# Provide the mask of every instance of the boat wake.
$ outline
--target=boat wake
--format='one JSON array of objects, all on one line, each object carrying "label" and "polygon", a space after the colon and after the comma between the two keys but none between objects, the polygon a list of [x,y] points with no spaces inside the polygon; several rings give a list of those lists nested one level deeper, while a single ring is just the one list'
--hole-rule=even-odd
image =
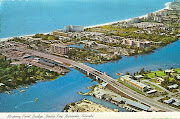
[{"label": "boat wake", "polygon": [[26,101],[20,104],[15,106],[15,108],[18,108],[24,105],[25,104],[27,104],[35,102],[36,101]]}]

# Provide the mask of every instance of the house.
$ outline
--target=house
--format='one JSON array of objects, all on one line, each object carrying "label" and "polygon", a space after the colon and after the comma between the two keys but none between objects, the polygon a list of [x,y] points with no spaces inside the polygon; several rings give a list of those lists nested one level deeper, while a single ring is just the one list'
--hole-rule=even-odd
[{"label": "house", "polygon": [[176,84],[172,84],[174,85],[166,86],[170,89],[175,89],[179,87],[180,86]]},{"label": "house", "polygon": [[176,77],[179,81],[180,77],[178,74]]},{"label": "house", "polygon": [[145,93],[149,94],[156,93],[158,91],[156,90],[151,90]]},{"label": "house", "polygon": [[133,77],[137,78],[135,79],[140,79],[144,77],[141,75],[137,75]]},{"label": "house", "polygon": [[178,107],[180,106],[180,101],[176,102],[175,102],[172,104]]},{"label": "house", "polygon": [[0,86],[4,86],[6,84],[0,83]]},{"label": "house", "polygon": [[160,83],[164,81],[164,79],[159,77],[157,77],[157,81],[161,82]]},{"label": "house", "polygon": [[164,103],[169,104],[173,102],[174,101],[176,100],[173,98],[168,99],[170,100],[164,100]]},{"label": "house", "polygon": [[165,71],[164,69],[164,73],[168,74],[176,72],[170,69],[166,69]]}]

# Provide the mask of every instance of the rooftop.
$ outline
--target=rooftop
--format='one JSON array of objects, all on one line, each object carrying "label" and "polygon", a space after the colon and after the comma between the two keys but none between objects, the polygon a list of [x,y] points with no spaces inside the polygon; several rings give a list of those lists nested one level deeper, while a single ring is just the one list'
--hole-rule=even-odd
[{"label": "rooftop", "polygon": [[126,103],[135,107],[137,107],[143,110],[147,111],[149,108],[149,107],[134,101],[132,101],[128,99],[126,102]]},{"label": "rooftop", "polygon": [[2,86],[6,84],[0,83],[0,86]]},{"label": "rooftop", "polygon": [[150,87],[142,83],[138,82],[137,81],[130,78],[132,76],[128,75],[125,75],[121,77],[124,78],[126,80],[127,80],[132,83],[139,86],[139,87],[143,88],[148,87],[146,88],[150,88]]},{"label": "rooftop", "polygon": [[171,85],[166,87],[170,88],[178,88],[179,85],[175,84]]},{"label": "rooftop", "polygon": [[69,47],[64,45],[58,44],[51,44],[51,46],[54,46],[66,48]]}]

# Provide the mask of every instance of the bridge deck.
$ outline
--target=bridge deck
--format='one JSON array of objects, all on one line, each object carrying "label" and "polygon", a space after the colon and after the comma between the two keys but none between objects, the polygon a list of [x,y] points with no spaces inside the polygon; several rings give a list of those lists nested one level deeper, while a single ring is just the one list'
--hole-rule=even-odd
[{"label": "bridge deck", "polygon": [[56,56],[53,55],[40,52],[34,50],[26,49],[20,47],[20,48],[17,49],[24,52],[28,52],[28,53],[38,57],[41,57],[58,63],[63,64],[68,64],[70,66],[77,67],[92,74],[96,76],[105,82],[112,86],[116,89],[129,96],[143,103],[156,108],[166,111],[180,111],[180,110],[173,107],[171,107],[167,105],[154,100],[150,98],[144,96],[132,90],[118,82],[109,76],[93,68],[82,63],[76,62],[72,60]]}]

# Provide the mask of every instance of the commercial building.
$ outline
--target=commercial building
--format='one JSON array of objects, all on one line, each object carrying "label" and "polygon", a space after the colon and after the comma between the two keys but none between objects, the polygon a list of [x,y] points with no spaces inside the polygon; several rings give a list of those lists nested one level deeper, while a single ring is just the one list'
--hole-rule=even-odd
[{"label": "commercial building", "polygon": [[124,45],[128,45],[134,47],[143,48],[150,47],[151,43],[152,42],[147,41],[143,42],[135,40],[129,39],[123,39],[122,42],[123,40],[122,44]]},{"label": "commercial building", "polygon": [[68,25],[66,26],[65,27],[65,32],[83,32],[84,31],[84,27],[82,26],[76,26],[72,25]]},{"label": "commercial building", "polygon": [[140,19],[138,18],[133,18],[129,21],[127,22],[130,24],[139,23],[140,21]]},{"label": "commercial building", "polygon": [[125,75],[120,78],[123,82],[124,82],[130,85],[143,92],[150,89],[150,87],[144,84],[132,79],[130,75]]},{"label": "commercial building", "polygon": [[51,53],[55,53],[62,54],[63,55],[68,54],[68,50],[69,50],[68,46],[61,45],[59,44],[52,44],[51,43],[50,48]]}]

